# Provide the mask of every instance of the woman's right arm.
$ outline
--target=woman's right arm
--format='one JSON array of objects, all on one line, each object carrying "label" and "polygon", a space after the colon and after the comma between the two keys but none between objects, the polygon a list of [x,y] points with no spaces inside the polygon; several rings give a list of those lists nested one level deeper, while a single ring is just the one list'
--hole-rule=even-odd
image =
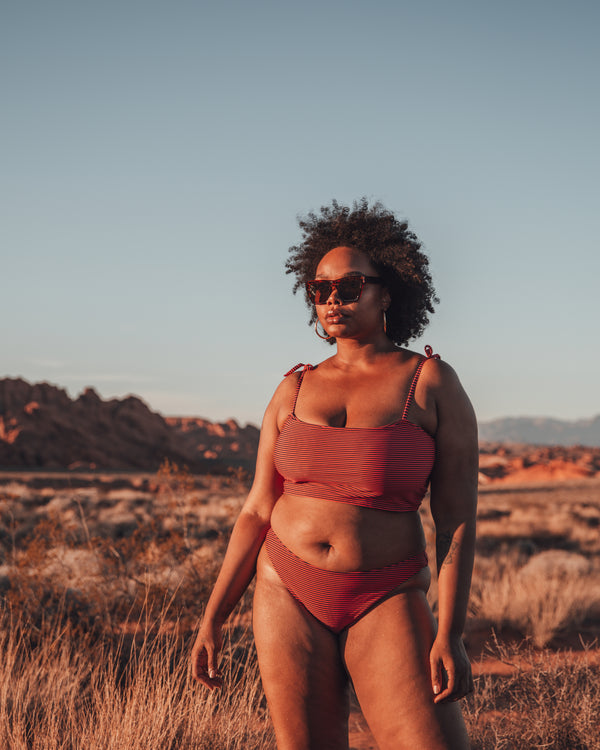
[{"label": "woman's right arm", "polygon": [[286,379],[278,388],[265,413],[262,425],[257,457],[255,477],[251,489],[233,529],[223,564],[208,602],[192,652],[192,676],[211,690],[222,685],[218,670],[218,655],[220,650],[222,626],[242,596],[255,574],[257,557],[270,524],[271,512],[282,491],[282,480],[275,468],[273,458],[275,444],[279,431],[279,419],[289,401],[290,379]]}]

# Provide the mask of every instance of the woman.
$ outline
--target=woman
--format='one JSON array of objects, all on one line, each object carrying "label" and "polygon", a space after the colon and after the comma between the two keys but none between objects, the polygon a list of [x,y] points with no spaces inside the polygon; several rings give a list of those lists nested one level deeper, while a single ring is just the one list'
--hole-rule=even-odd
[{"label": "woman", "polygon": [[[381,750],[404,748],[468,748],[468,741],[457,700],[472,690],[472,676],[462,640],[474,551],[478,451],[475,415],[454,371],[427,348],[427,358],[401,347],[423,331],[436,301],[426,258],[415,235],[389,211],[364,199],[350,209],[335,202],[300,221],[304,242],[292,248],[287,270],[296,274],[295,290],[305,288],[317,334],[336,345],[335,353],[316,367],[298,366],[283,379],[267,408],[263,421],[254,484],[233,530],[226,556],[202,621],[192,655],[192,675],[211,690],[221,684],[218,669],[221,627],[257,571],[253,623],[260,669],[279,749],[348,748],[348,685],[351,680],[364,715]],[[418,508],[428,485],[436,535],[439,613],[437,627],[426,599],[430,578]]]}]

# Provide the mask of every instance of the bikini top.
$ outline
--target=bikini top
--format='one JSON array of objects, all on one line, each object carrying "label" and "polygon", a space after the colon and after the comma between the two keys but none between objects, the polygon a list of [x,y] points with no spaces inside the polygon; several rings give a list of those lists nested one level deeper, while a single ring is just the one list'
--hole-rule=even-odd
[{"label": "bikini top", "polygon": [[434,355],[428,345],[425,349],[427,356],[420,360],[411,384],[400,421],[379,427],[334,427],[304,422],[294,414],[303,377],[314,366],[300,364],[290,370],[286,376],[302,367],[291,412],[286,419],[277,439],[274,454],[275,467],[284,479],[284,492],[288,494],[321,498],[374,509],[393,511],[414,511],[418,509],[426,492],[435,456],[435,439],[417,425],[407,420],[407,415],[424,362],[439,355]]}]

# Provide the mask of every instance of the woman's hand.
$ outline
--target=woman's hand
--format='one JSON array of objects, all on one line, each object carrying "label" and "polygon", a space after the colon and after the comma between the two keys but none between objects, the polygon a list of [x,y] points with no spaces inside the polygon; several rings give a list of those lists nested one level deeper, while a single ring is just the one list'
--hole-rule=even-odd
[{"label": "woman's hand", "polygon": [[473,681],[470,663],[461,636],[452,636],[444,640],[438,636],[434,642],[430,652],[430,660],[431,678],[435,703],[454,701],[458,700],[474,690]]},{"label": "woman's hand", "polygon": [[222,687],[222,678],[218,668],[218,658],[222,643],[221,627],[216,625],[210,626],[202,623],[192,650],[191,661],[192,674],[193,678],[211,690]]}]

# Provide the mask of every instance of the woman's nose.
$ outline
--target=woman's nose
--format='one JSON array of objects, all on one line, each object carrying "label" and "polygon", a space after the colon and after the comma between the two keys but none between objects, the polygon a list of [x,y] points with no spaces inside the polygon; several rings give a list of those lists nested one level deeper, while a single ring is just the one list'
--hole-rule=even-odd
[{"label": "woman's nose", "polygon": [[341,304],[341,299],[339,296],[338,291],[336,285],[332,285],[332,290],[327,300],[327,304],[337,304],[335,303]]}]

